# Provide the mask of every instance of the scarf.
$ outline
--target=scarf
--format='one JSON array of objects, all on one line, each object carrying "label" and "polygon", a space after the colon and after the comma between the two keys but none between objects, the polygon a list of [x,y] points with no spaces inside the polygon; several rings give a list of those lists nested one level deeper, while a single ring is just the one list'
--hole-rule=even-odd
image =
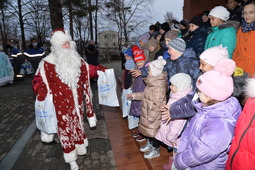
[{"label": "scarf", "polygon": [[243,13],[242,15],[242,24],[241,29],[242,27],[242,32],[245,33],[255,30],[255,22],[250,23],[252,24],[247,24],[247,23],[244,18]]}]

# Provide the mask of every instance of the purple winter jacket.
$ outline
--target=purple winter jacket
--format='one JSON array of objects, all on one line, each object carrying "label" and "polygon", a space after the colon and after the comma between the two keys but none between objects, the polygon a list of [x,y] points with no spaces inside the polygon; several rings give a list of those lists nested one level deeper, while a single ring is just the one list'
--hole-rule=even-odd
[{"label": "purple winter jacket", "polygon": [[228,158],[228,152],[234,133],[236,122],[241,112],[241,107],[238,101],[235,97],[231,97],[226,100],[215,104],[210,106],[206,106],[202,107],[202,102],[195,105],[198,112],[190,121],[187,127],[184,131],[181,137],[180,142],[177,149],[177,153],[174,161],[175,165],[178,170],[183,170],[188,168],[196,170],[209,170],[220,169],[224,170],[226,162]]},{"label": "purple winter jacket", "polygon": [[[132,100],[130,108],[130,110],[129,114],[135,116],[140,116],[141,114],[142,108],[142,104],[141,100]],[[136,78],[135,77],[132,92],[134,93],[139,92],[143,92],[145,88],[146,85],[145,84],[143,80],[143,78],[144,77],[140,76]],[[138,70],[140,70],[144,68],[148,67],[148,62],[146,62],[143,67]]]}]

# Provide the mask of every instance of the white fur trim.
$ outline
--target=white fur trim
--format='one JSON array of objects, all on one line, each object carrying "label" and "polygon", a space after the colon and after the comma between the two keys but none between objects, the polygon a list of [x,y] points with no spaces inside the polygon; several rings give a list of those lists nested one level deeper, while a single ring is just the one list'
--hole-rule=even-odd
[{"label": "white fur trim", "polygon": [[85,140],[84,138],[84,143],[85,147],[88,147],[89,144],[88,139],[87,137]]},{"label": "white fur trim", "polygon": [[91,117],[87,117],[89,124],[90,127],[95,127],[97,122],[97,119],[95,114]]},{"label": "white fur trim", "polygon": [[66,163],[70,163],[77,160],[77,153],[76,149],[74,150],[69,153],[64,153],[64,155],[63,156]]},{"label": "white fur trim", "polygon": [[250,97],[255,98],[255,78],[248,78],[246,81],[245,92],[247,97]]},{"label": "white fur trim", "polygon": [[75,162],[77,161],[74,161],[68,164],[70,164],[70,169],[73,170],[79,170],[79,167],[77,163]]},{"label": "white fur trim", "polygon": [[52,142],[54,138],[54,134],[48,134],[42,131],[41,132],[41,141],[44,142],[48,143]]},{"label": "white fur trim", "polygon": [[57,31],[54,33],[53,34],[51,38],[50,43],[54,46],[60,45],[64,42],[68,41],[69,42],[72,40],[70,35],[69,35],[67,31],[65,31],[65,33],[61,31]]},{"label": "white fur trim", "polygon": [[86,148],[85,143],[83,144],[77,144],[75,145],[77,152],[78,155],[85,155],[87,153],[87,149]]},{"label": "white fur trim", "polygon": [[52,52],[47,56],[43,59],[43,60],[48,62],[52,64],[56,64],[55,63],[54,61],[56,57]]}]

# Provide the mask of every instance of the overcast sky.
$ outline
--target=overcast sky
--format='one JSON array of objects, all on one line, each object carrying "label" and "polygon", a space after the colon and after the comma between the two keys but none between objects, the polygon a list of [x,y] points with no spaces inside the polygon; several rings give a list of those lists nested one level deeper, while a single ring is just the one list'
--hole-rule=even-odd
[{"label": "overcast sky", "polygon": [[152,23],[156,23],[154,22],[159,21],[160,23],[164,22],[164,16],[166,13],[167,12],[172,12],[174,16],[178,21],[182,20],[183,16],[183,10],[182,12],[183,4],[183,0],[154,0],[152,6],[152,19],[151,17]]}]

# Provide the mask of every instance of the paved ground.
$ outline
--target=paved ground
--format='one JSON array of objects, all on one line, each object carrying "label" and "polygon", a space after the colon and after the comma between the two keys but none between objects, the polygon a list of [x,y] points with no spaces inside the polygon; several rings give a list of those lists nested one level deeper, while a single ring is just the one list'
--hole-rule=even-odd
[{"label": "paved ground", "polygon": [[[58,143],[54,145],[43,145],[40,141],[39,136],[39,132],[33,123],[34,119],[34,102],[35,98],[32,91],[31,82],[32,78],[26,78],[25,80],[15,81],[13,85],[2,87],[0,87],[0,140],[0,169],[5,170],[3,165],[12,151],[16,146],[21,147],[16,143],[23,143],[25,146],[21,150],[20,156],[13,160],[11,159],[6,162],[13,164],[12,169],[17,170],[68,170],[70,165],[64,163],[64,160],[62,156],[62,152],[57,135],[55,139]],[[96,82],[91,84],[93,95],[93,104],[98,120],[97,130],[90,130],[86,119],[85,121],[86,131],[89,141],[88,153],[84,156],[79,156],[77,163],[80,165],[80,169],[93,170],[107,170],[116,169],[115,162],[104,120],[104,117],[102,108],[98,103],[97,90],[97,86]],[[120,77],[123,73],[120,69],[120,62],[111,62],[103,65],[109,68],[115,68],[116,77]],[[29,129],[30,129],[32,135],[26,143],[21,140],[22,135]]]}]

